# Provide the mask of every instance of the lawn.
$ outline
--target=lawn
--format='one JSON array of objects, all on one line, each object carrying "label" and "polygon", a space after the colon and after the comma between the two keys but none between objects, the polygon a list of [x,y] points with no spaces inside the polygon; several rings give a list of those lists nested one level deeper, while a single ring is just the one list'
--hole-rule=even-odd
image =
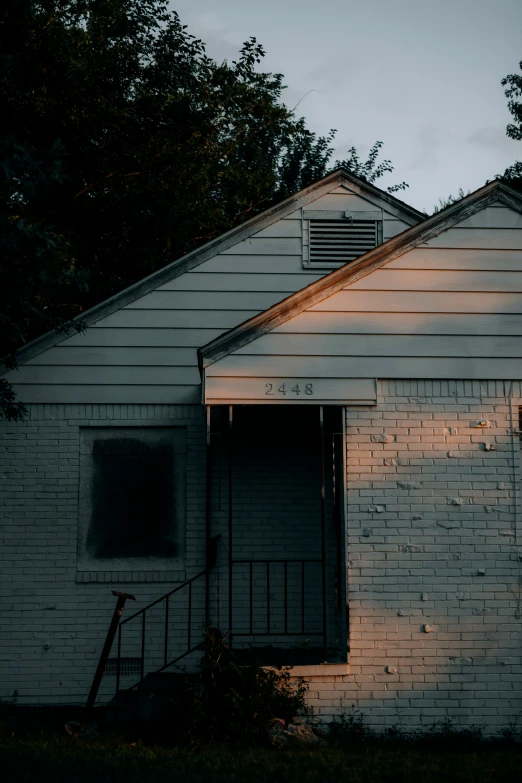
[{"label": "lawn", "polygon": [[286,781],[334,783],[396,783],[480,783],[503,782],[518,783],[522,778],[522,750],[520,745],[481,743],[461,749],[452,746],[436,748],[396,741],[364,742],[359,745],[349,743],[344,747],[325,747],[310,749],[273,750],[269,748],[234,749],[219,747],[191,750],[147,745],[109,736],[90,743],[65,736],[40,733],[29,736],[3,736],[0,740],[0,780],[4,783],[164,783],[197,783],[201,782],[224,783],[246,782],[253,783]]}]

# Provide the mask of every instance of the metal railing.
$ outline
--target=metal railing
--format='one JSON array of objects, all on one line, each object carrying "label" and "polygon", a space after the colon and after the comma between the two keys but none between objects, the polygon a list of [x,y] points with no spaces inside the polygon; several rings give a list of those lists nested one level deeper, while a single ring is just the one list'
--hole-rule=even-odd
[{"label": "metal railing", "polygon": [[[236,575],[238,567],[244,571],[232,583],[233,618],[229,641],[236,637],[315,637],[325,639],[324,607],[319,569],[324,568],[321,558],[287,559],[264,559],[235,559],[232,563],[232,570]],[[122,652],[125,639],[139,654],[140,666],[140,678],[130,686],[125,684],[125,689],[131,690],[137,688],[149,673],[160,673],[184,659],[192,653],[203,648],[205,631],[205,600],[207,571],[203,571],[118,623],[117,633],[116,676],[116,695],[120,692],[122,673]],[[194,601],[195,587],[199,581],[201,588]],[[238,612],[237,604],[238,595],[243,605]],[[274,599],[273,590],[279,591],[279,596]],[[151,665],[146,666],[148,652]],[[178,599],[174,605],[173,596]]]},{"label": "metal railing", "polygon": [[[194,629],[194,621],[193,588],[195,581],[205,578],[208,572],[202,571],[185,582],[120,622],[118,628],[116,667],[116,694],[120,691],[121,668],[123,635],[123,627],[140,617],[141,626],[139,630],[140,642],[140,679],[132,685],[125,687],[131,690],[139,686],[146,677],[146,665],[147,617],[154,607],[158,607],[163,613],[161,624],[163,636],[162,647],[162,665],[158,667],[157,663],[151,668],[155,674],[163,671],[202,647],[204,640],[204,609],[197,619],[197,629]],[[174,657],[170,658],[169,653],[171,610],[171,599],[176,593],[186,598],[181,607],[176,607],[176,617],[178,621],[185,615],[183,623],[187,632],[177,635],[177,642],[184,637],[186,642],[182,651],[178,651]],[[200,639],[194,645],[194,638],[196,630],[200,632]],[[158,631],[158,621],[154,631]],[[156,647],[156,660],[159,653]]]},{"label": "metal railing", "polygon": [[[246,571],[242,581],[248,597],[248,613],[242,612],[239,623],[237,619],[237,611],[234,607],[232,627],[232,636],[311,636],[324,637],[325,630],[324,625],[323,597],[321,591],[316,588],[321,586],[316,577],[307,584],[307,567],[312,564],[323,568],[322,559],[234,559],[232,563],[232,573],[236,566],[243,566]],[[320,595],[319,612],[307,595],[316,586],[315,595]],[[255,617],[255,600],[262,605],[262,619],[264,627],[260,627],[259,619]],[[282,600],[274,601],[271,595],[271,588],[282,588]],[[238,581],[233,581],[232,588],[233,602],[237,595]],[[290,570],[292,572],[293,602],[289,596]],[[256,577],[262,582],[262,590],[254,590]],[[248,630],[234,630],[239,627],[246,628]]]}]

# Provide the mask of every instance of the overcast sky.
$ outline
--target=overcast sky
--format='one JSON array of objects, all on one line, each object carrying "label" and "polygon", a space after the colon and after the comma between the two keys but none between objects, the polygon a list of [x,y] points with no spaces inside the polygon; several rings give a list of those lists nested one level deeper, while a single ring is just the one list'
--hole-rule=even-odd
[{"label": "overcast sky", "polygon": [[207,53],[215,59],[235,59],[242,42],[254,35],[267,51],[262,70],[284,73],[286,88],[283,101],[292,108],[300,101],[297,113],[305,117],[309,128],[323,134],[336,127],[336,157],[344,157],[348,147],[355,145],[363,156],[376,139],[384,141],[383,154],[395,164],[395,172],[380,181],[384,187],[404,179],[411,187],[400,197],[419,209],[431,212],[439,197],[457,193],[459,188],[474,190],[522,156],[522,143],[508,139],[504,130],[511,117],[500,81],[507,73],[517,73],[522,55],[522,0],[300,0],[174,0],[170,3],[190,32],[207,42]]}]

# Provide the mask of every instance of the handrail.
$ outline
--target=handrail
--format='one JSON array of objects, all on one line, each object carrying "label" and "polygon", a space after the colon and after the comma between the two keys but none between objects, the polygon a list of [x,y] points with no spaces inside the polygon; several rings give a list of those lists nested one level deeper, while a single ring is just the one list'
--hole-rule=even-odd
[{"label": "handrail", "polygon": [[[163,623],[164,630],[163,653],[163,666],[153,669],[157,674],[203,646],[203,639],[192,647],[192,637],[193,612],[192,603],[192,586],[195,581],[207,575],[207,570],[205,569],[146,606],[137,612],[121,621],[118,625],[116,668],[116,698],[120,692],[122,639],[123,625],[141,616],[141,630],[140,679],[127,689],[133,690],[144,681],[146,675],[145,666],[146,622],[146,615],[149,610],[164,601],[165,605],[165,617]],[[169,600],[172,595],[188,586],[187,642],[186,650],[170,661],[168,660],[169,646]]]},{"label": "handrail", "polygon": [[128,622],[137,616],[138,616],[157,604],[166,599],[189,584],[202,576],[206,574],[206,569],[192,578],[187,580],[169,592],[165,594],[153,602],[142,608],[142,609],[130,616],[120,622],[120,626]]},{"label": "handrail", "polygon": [[[248,605],[246,621],[247,630],[229,628],[229,637],[266,636],[298,637],[303,636],[317,637],[325,635],[324,605],[323,610],[323,621],[321,631],[310,625],[305,593],[307,578],[307,565],[322,564],[321,558],[262,558],[248,559],[240,558],[229,561],[230,574],[236,566],[248,566],[246,592]],[[163,617],[160,621],[163,627],[162,664],[158,669],[157,642],[153,643],[156,662],[150,670],[158,674],[190,654],[202,648],[204,643],[204,634],[198,634],[199,641],[194,639],[194,624],[197,620],[193,597],[193,583],[209,574],[205,569],[118,623],[117,639],[116,694],[120,692],[123,626],[137,618],[142,618],[136,630],[141,650],[140,659],[140,679],[127,689],[132,690],[143,682],[147,674],[145,648],[148,647],[146,630],[147,612],[163,602]],[[174,651],[169,649],[170,625],[174,610],[169,598],[187,587],[188,594],[181,608],[181,618],[185,625],[184,631],[178,640],[176,658],[168,659]],[[260,629],[258,621],[254,617],[254,576],[258,566],[263,566],[262,593],[266,614],[261,620],[265,627]],[[284,605],[275,610],[271,598],[271,585],[274,573],[281,571]],[[297,606],[290,606],[289,578],[297,565],[295,574],[299,591]],[[205,629],[203,616],[198,628]],[[233,587],[230,591],[233,601]]]},{"label": "handrail", "polygon": [[[269,636],[285,637],[308,636],[324,637],[326,628],[324,594],[322,598],[322,621],[320,630],[307,628],[305,588],[306,578],[306,571],[305,566],[309,564],[322,564],[322,559],[318,558],[237,558],[233,558],[230,564],[232,575],[234,566],[239,565],[248,566],[247,577],[247,583],[248,619],[246,623],[248,630],[238,630],[230,629],[231,635],[235,637]],[[283,565],[283,624],[282,628],[277,628],[272,621],[274,613],[271,598],[271,578],[273,574],[269,568],[273,565]],[[289,630],[289,597],[288,588],[289,566],[299,566],[300,598],[300,609],[300,621],[298,626]],[[254,619],[254,565],[266,566],[264,574],[264,603],[266,610],[265,627],[261,629]]]}]

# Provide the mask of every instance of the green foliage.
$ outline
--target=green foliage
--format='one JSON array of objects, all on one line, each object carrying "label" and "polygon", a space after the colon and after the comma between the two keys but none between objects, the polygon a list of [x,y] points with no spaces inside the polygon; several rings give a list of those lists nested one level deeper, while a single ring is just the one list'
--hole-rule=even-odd
[{"label": "green foliage", "polygon": [[[371,148],[366,161],[361,161],[356,148],[352,146],[348,151],[348,157],[344,160],[336,160],[335,168],[342,167],[369,183],[373,183],[386,174],[394,171],[394,167],[390,160],[386,159],[378,163],[378,156],[383,145],[383,141],[376,141]],[[403,181],[403,182],[390,186],[386,189],[390,193],[394,193],[406,189],[410,186]]]},{"label": "green foliage", "polygon": [[0,411],[7,420],[14,421],[20,421],[25,417],[27,410],[23,404],[16,402],[14,392],[12,386],[4,379],[0,377]]},{"label": "green foliage", "polygon": [[305,698],[307,687],[303,680],[292,683],[287,669],[265,669],[255,662],[247,666],[236,663],[224,637],[216,628],[207,629],[201,681],[191,686],[183,720],[186,738],[198,742],[266,742],[266,728],[272,718],[280,718],[289,723],[297,713],[307,713]]},{"label": "green foliage", "polygon": [[76,741],[65,735],[55,736],[44,734],[23,737],[7,733],[0,743],[0,768],[4,779],[10,783],[26,783],[33,780],[42,783],[91,783],[97,781],[116,783],[142,783],[146,780],[162,783],[276,783],[381,783],[491,783],[512,783],[520,779],[522,756],[518,746],[483,743],[479,746],[454,747],[449,751],[441,744],[437,749],[386,741],[379,744],[357,743],[347,746],[306,749],[274,750],[258,746],[250,748],[202,747],[192,750],[146,744],[137,737],[126,739],[105,736],[95,744]]},{"label": "green foliage", "polygon": [[[501,83],[505,88],[505,95],[508,99],[508,108],[513,117],[514,121],[508,125],[506,131],[508,136],[515,140],[522,140],[522,74],[510,74],[504,78]],[[522,60],[518,65],[522,71]]]},{"label": "green foliage", "polygon": [[[2,255],[0,281],[2,311],[0,359],[13,367],[16,349],[48,329],[72,328],[71,318],[323,176],[328,170],[334,132],[322,137],[310,132],[282,101],[283,76],[258,69],[265,52],[254,37],[245,42],[236,61],[217,63],[207,56],[203,42],[190,34],[166,0],[4,0],[0,12],[0,143]],[[379,141],[363,164],[353,147],[344,165],[371,182],[392,169],[388,160],[376,165]],[[0,413],[11,416],[12,408],[0,399]]]},{"label": "green foliage", "polygon": [[458,194],[454,197],[451,193],[447,198],[439,198],[439,202],[436,206],[434,204],[433,213],[434,214],[459,201],[469,195],[470,191],[469,190],[466,194],[463,189],[459,188]]},{"label": "green foliage", "polygon": [[[509,74],[503,79],[501,83],[505,88],[505,95],[508,100],[508,108],[514,120],[507,125],[506,132],[508,137],[514,140],[522,140],[522,74]],[[513,188],[522,193],[522,162],[517,160],[514,164],[506,169],[503,175],[498,175],[498,177],[504,180]],[[522,60],[519,65],[522,72]]]},{"label": "green foliage", "polygon": [[497,734],[484,737],[482,728],[478,726],[458,726],[449,718],[445,718],[421,729],[409,729],[401,726],[400,713],[397,711],[397,723],[389,727],[382,733],[373,730],[365,723],[363,714],[352,705],[350,711],[343,706],[343,712],[329,725],[331,742],[334,747],[345,747],[366,745],[376,747],[388,744],[406,749],[418,747],[431,750],[460,751],[465,748],[483,749],[494,746],[516,746],[522,753],[522,734],[515,724]]},{"label": "green foliage", "polygon": [[[53,185],[62,183],[61,168],[65,154],[62,146],[57,141],[48,149],[37,149],[19,141],[14,135],[0,138],[0,358],[8,369],[16,367],[15,350],[37,332],[43,333],[52,329],[67,331],[79,309],[75,301],[85,284],[86,274],[78,271],[68,245],[67,237],[50,221],[46,221],[43,215]],[[12,389],[5,379],[0,379],[0,413],[10,419],[20,419],[24,412],[24,407],[15,401]],[[75,328],[80,329],[82,324],[76,321]]]},{"label": "green foliage", "polygon": [[330,738],[334,745],[343,745],[351,743],[359,744],[369,739],[373,739],[375,735],[364,722],[364,718],[361,712],[355,709],[355,705],[352,705],[351,711],[342,712],[329,726]]}]

